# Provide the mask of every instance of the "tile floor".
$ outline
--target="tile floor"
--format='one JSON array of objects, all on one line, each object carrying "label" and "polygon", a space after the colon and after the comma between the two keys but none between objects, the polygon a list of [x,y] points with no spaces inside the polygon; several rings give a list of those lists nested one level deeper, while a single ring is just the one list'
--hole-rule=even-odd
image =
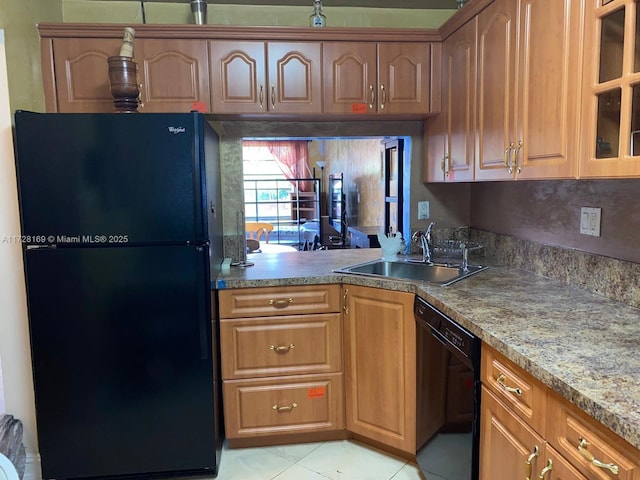
[{"label": "tile floor", "polygon": [[222,454],[221,467],[216,480],[392,480],[424,480],[416,466],[405,460],[388,454],[360,443],[349,440],[342,440],[329,442],[240,449],[229,449],[226,444]]}]

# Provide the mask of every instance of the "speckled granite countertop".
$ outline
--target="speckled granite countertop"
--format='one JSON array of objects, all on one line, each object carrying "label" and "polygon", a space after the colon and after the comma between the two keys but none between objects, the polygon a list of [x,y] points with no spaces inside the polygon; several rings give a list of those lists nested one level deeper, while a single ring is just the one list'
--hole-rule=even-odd
[{"label": "speckled granite countertop", "polygon": [[520,270],[493,267],[447,287],[429,284],[332,273],[333,269],[380,258],[381,249],[355,249],[272,254],[257,254],[250,258],[256,265],[243,269],[233,267],[230,273],[218,276],[218,288],[232,288],[333,283],[355,284],[416,293],[553,389],[636,447],[640,447],[640,310],[561,283]]}]

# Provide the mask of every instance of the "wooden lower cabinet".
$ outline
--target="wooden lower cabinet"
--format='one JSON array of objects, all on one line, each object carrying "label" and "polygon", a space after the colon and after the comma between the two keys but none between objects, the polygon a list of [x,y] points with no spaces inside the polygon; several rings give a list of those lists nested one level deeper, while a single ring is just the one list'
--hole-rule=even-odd
[{"label": "wooden lower cabinet", "polygon": [[303,286],[269,287],[223,290],[219,292],[221,363],[226,437],[232,441],[249,441],[253,439],[286,442],[288,437],[299,439],[301,435],[307,435],[306,440],[314,440],[313,436],[344,431],[344,409],[342,335],[342,321],[339,285],[307,285]]},{"label": "wooden lower cabinet", "polygon": [[522,419],[517,416],[487,388],[483,386],[481,404],[480,453],[480,480],[494,480],[524,478],[530,478],[542,469],[542,461],[545,451],[545,443],[541,436],[534,432]]},{"label": "wooden lower cabinet", "polygon": [[223,393],[225,401],[225,422],[227,438],[251,438],[274,435],[344,430],[343,387],[342,372],[325,375],[284,376],[275,378],[225,381],[223,387]]},{"label": "wooden lower cabinet", "polygon": [[345,285],[342,292],[345,299],[344,324],[346,420],[349,431],[385,445],[413,455],[416,451],[416,396],[415,392],[416,378],[415,321],[413,313],[414,294],[357,286]]}]

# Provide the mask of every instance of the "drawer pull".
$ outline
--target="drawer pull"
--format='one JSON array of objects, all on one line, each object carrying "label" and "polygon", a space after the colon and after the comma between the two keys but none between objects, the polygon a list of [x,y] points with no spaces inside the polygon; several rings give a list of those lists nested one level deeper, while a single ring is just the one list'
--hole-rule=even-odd
[{"label": "drawer pull", "polygon": [[595,466],[603,469],[607,469],[616,476],[619,472],[619,467],[612,463],[604,463],[596,459],[593,454],[586,449],[589,444],[589,442],[580,436],[578,447],[577,446],[578,450],[584,458]]},{"label": "drawer pull", "polygon": [[531,480],[532,470],[532,463],[535,458],[539,456],[539,448],[536,444],[532,452],[527,459],[526,464],[528,474],[527,472],[526,480]]},{"label": "drawer pull", "polygon": [[281,354],[287,353],[288,352],[295,347],[293,343],[287,346],[285,345],[278,346],[272,345],[271,344],[269,348],[276,353]]},{"label": "drawer pull", "polygon": [[343,299],[343,309],[344,313],[348,315],[349,313],[349,308],[347,302],[347,301],[349,290],[347,289],[344,290]]},{"label": "drawer pull", "polygon": [[520,396],[522,395],[522,391],[520,388],[516,387],[510,387],[506,385],[506,378],[504,374],[500,374],[496,380],[499,385],[507,392],[517,394],[515,395]]},{"label": "drawer pull", "polygon": [[269,305],[271,305],[275,307],[283,307],[293,303],[294,301],[292,297],[285,299],[273,299],[269,300]]},{"label": "drawer pull", "polygon": [[540,480],[544,480],[545,475],[553,470],[553,464],[551,459],[549,459],[547,460],[547,464],[541,471],[539,477]]},{"label": "drawer pull", "polygon": [[272,408],[275,411],[279,413],[285,412],[289,412],[291,411],[298,406],[298,404],[294,402],[286,406],[279,406],[276,404],[273,405]]}]

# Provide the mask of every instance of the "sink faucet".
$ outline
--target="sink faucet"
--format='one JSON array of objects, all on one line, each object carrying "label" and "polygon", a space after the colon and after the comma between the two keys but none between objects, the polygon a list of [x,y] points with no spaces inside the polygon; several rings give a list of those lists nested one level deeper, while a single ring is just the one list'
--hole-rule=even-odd
[{"label": "sink faucet", "polygon": [[433,263],[432,230],[436,223],[437,222],[431,222],[425,231],[418,230],[414,232],[411,238],[413,243],[420,243],[423,252],[423,262],[429,264]]}]

